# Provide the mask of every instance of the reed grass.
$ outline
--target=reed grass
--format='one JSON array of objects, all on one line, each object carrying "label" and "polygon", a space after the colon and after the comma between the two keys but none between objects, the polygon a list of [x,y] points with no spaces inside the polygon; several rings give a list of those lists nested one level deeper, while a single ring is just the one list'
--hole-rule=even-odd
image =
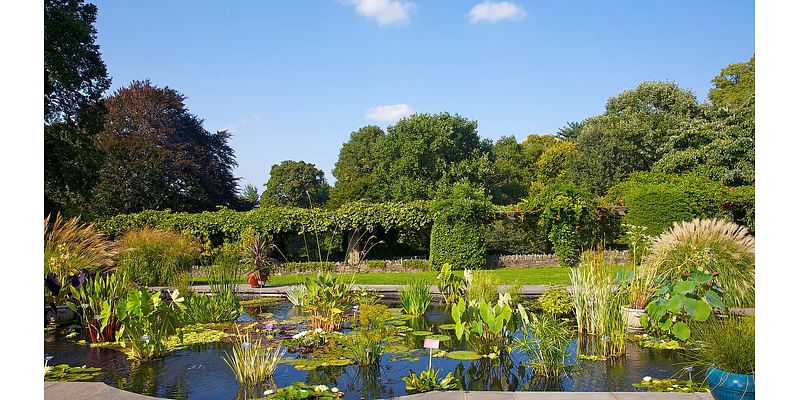
[{"label": "reed grass", "polygon": [[249,332],[246,334],[239,334],[230,354],[225,350],[223,360],[233,372],[237,380],[244,386],[250,387],[258,385],[269,379],[272,375],[281,358],[285,353],[285,349],[279,345],[275,347],[262,348],[262,340],[260,339],[256,342],[252,342]]},{"label": "reed grass", "polygon": [[411,315],[423,315],[426,311],[431,302],[430,293],[430,286],[425,280],[412,280],[402,288],[399,294],[401,305],[405,313]]}]

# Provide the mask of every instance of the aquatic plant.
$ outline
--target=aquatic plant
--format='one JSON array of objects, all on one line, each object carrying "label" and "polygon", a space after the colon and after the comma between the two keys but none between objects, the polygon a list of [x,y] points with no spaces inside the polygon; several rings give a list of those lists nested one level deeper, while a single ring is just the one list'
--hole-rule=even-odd
[{"label": "aquatic plant", "polygon": [[573,313],[575,307],[573,297],[566,288],[558,286],[560,287],[550,287],[542,296],[537,299],[539,305],[544,312],[552,316],[557,317],[563,316]]},{"label": "aquatic plant", "polygon": [[497,299],[498,293],[497,288],[499,284],[499,280],[489,271],[477,270],[470,270],[466,269],[464,272],[464,278],[466,285],[466,297],[469,302],[479,302],[482,300],[489,303],[494,303]]},{"label": "aquatic plant", "polygon": [[102,373],[102,368],[88,367],[85,365],[79,367],[71,366],[67,364],[60,364],[58,365],[50,366],[45,368],[45,381],[59,381],[63,382],[76,381],[92,381],[96,377]]},{"label": "aquatic plant", "polygon": [[438,375],[441,370],[426,369],[418,375],[412,370],[409,370],[409,376],[401,378],[406,383],[405,387],[407,392],[412,393],[419,393],[437,390],[451,390],[457,388],[457,383],[452,372],[448,373],[445,377],[438,381]]},{"label": "aquatic plant", "polygon": [[314,329],[319,328],[326,332],[332,332],[341,328],[341,326],[345,319],[344,311],[351,307],[352,299],[352,295],[351,291],[353,283],[345,283],[340,275],[325,274],[319,273],[313,278],[308,278],[305,283],[307,291],[306,299],[304,309],[311,314],[311,324]]},{"label": "aquatic plant", "polygon": [[238,339],[235,341],[230,354],[226,350],[222,358],[233,372],[237,380],[244,386],[252,387],[262,383],[268,379],[273,373],[285,351],[280,344],[273,347],[264,347],[260,338],[254,342],[249,333],[245,334],[238,334]]},{"label": "aquatic plant", "polygon": [[124,296],[129,284],[128,276],[124,273],[100,275],[88,279],[85,284],[78,287],[69,286],[71,295],[67,305],[72,311],[81,316],[82,324],[87,328],[91,343],[114,341],[117,331],[121,325],[117,315],[118,303]]},{"label": "aquatic plant", "polygon": [[64,297],[68,294],[66,290],[61,290],[68,285],[71,278],[82,271],[89,273],[95,273],[109,270],[114,264],[118,251],[117,247],[102,234],[95,230],[94,225],[81,223],[79,218],[64,219],[60,213],[53,216],[48,215],[44,220],[44,273],[48,290],[54,296],[51,300],[53,304],[62,302]]},{"label": "aquatic plant", "polygon": [[449,263],[446,263],[442,265],[440,270],[437,275],[437,286],[442,296],[442,298],[448,308],[457,301],[458,298],[463,297],[466,293],[466,284],[463,278],[453,273],[452,269]]},{"label": "aquatic plant", "polygon": [[127,272],[131,280],[141,285],[151,286],[169,284],[175,275],[190,270],[198,260],[200,255],[200,246],[193,240],[176,232],[149,228],[144,228],[140,230],[130,231],[123,236],[119,242],[120,248],[122,249],[117,265],[118,270]]},{"label": "aquatic plant", "polygon": [[518,309],[522,322],[522,335],[514,340],[514,347],[523,351],[529,359],[535,375],[551,379],[559,379],[567,368],[566,362],[569,356],[567,349],[572,339],[572,331],[564,321],[556,319],[546,314],[538,315],[527,312],[520,304]]},{"label": "aquatic plant", "polygon": [[653,269],[658,276],[664,277],[666,281],[673,281],[696,271],[712,275],[725,294],[724,302],[729,306],[744,307],[753,306],[755,299],[755,240],[745,227],[727,221],[715,219],[695,219],[690,222],[676,222],[671,229],[663,233],[653,242],[651,254],[643,261],[642,268]]},{"label": "aquatic plant", "polygon": [[718,369],[732,373],[751,375],[755,375],[755,317],[728,317],[726,318],[714,319],[706,323],[698,323],[693,325],[693,337],[700,345],[697,350],[688,352],[688,356],[695,365],[713,366]]},{"label": "aquatic plant", "polygon": [[284,400],[316,399],[325,400],[330,400],[339,398],[343,396],[344,392],[340,391],[336,386],[330,388],[325,385],[314,385],[314,386],[299,382],[296,382],[291,385],[280,388],[276,390],[266,390],[264,393],[265,399]]},{"label": "aquatic plant", "polygon": [[399,296],[401,305],[405,313],[411,315],[424,315],[430,303],[430,286],[425,280],[413,280],[400,289]]},{"label": "aquatic plant", "polygon": [[636,383],[632,384],[633,387],[651,392],[680,392],[684,393],[709,392],[708,387],[700,383],[693,382],[692,380],[685,380],[674,378],[667,378],[663,379],[653,378],[649,376],[645,376],[640,383]]},{"label": "aquatic plant", "polygon": [[307,285],[293,285],[286,290],[286,296],[289,301],[296,307],[302,307],[306,304],[307,290]]},{"label": "aquatic plant", "polygon": [[645,313],[640,318],[642,327],[656,334],[669,334],[682,341],[688,340],[692,332],[689,324],[695,321],[703,322],[709,318],[714,309],[725,310],[723,291],[717,286],[712,275],[697,271],[693,271],[688,277],[664,284],[645,308]]},{"label": "aquatic plant", "polygon": [[184,296],[184,310],[182,314],[182,318],[185,324],[228,322],[235,321],[239,316],[243,310],[237,295],[232,291],[212,291],[209,295],[190,292]]},{"label": "aquatic plant", "polygon": [[126,297],[118,307],[119,318],[123,326],[118,332],[117,339],[125,338],[121,345],[127,349],[130,357],[139,360],[160,358],[166,353],[167,347],[165,342],[168,336],[177,333],[180,339],[182,334],[181,328],[182,324],[181,315],[184,308],[183,300],[178,289],[167,293],[167,301],[161,299],[162,292],[151,292],[146,288],[139,287],[128,291]]},{"label": "aquatic plant", "polygon": [[608,264],[602,251],[588,251],[583,254],[581,265],[570,269],[570,277],[575,304],[575,313],[579,335],[593,335],[600,340],[601,356],[605,358],[621,356],[624,352],[627,329],[621,314],[621,307],[625,305],[627,299],[622,291],[618,290],[619,284],[614,266]]},{"label": "aquatic plant", "polygon": [[451,309],[451,315],[454,321],[456,339],[466,338],[474,350],[482,355],[498,355],[509,352],[510,343],[517,326],[517,319],[509,304],[501,300],[493,306],[483,300],[476,304],[472,301],[468,306],[462,297]]}]

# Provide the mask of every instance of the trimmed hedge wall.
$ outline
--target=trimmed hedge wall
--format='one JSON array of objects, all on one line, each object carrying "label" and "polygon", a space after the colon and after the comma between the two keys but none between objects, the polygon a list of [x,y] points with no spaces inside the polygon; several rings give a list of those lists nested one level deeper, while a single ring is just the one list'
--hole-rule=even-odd
[{"label": "trimmed hedge wall", "polygon": [[435,267],[448,263],[455,269],[479,269],[484,267],[486,263],[486,245],[484,234],[483,219],[492,213],[493,209],[490,202],[480,189],[476,189],[465,183],[457,183],[445,196],[433,202],[432,209],[435,217],[431,233],[430,260]]},{"label": "trimmed hedge wall", "polygon": [[754,231],[755,191],[753,186],[729,187],[698,174],[674,175],[656,172],[634,173],[626,180],[611,188],[605,198],[619,202],[628,208],[623,222],[646,227],[649,234],[655,236],[672,226],[672,222],[711,217],[723,218],[749,227]]}]

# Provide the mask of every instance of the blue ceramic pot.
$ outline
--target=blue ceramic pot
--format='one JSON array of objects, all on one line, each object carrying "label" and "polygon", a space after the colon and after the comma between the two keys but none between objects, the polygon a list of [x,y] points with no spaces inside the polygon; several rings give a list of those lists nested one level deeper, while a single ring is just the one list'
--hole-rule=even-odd
[{"label": "blue ceramic pot", "polygon": [[707,370],[707,384],[711,391],[712,395],[715,400],[755,400],[754,375],[747,375],[732,373],[712,367]]}]

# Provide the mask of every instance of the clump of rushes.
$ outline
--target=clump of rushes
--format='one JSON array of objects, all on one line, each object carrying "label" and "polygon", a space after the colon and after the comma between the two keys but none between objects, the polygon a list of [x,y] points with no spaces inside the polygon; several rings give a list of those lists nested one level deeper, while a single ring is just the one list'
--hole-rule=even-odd
[{"label": "clump of rushes", "polygon": [[568,356],[567,349],[572,339],[572,331],[563,320],[558,320],[547,314],[538,315],[529,313],[519,305],[518,310],[522,320],[522,335],[515,339],[514,347],[522,350],[529,358],[535,375],[550,379],[559,379],[567,368],[566,363]]},{"label": "clump of rushes", "polygon": [[425,280],[412,280],[402,288],[399,294],[402,307],[405,313],[411,315],[424,315],[430,303],[430,286]]},{"label": "clump of rushes", "polygon": [[254,343],[248,332],[247,334],[238,334],[238,339],[234,344],[230,355],[226,350],[223,357],[224,362],[231,368],[240,384],[247,387],[253,387],[262,383],[271,377],[285,350],[282,346],[278,345],[274,347],[263,347],[261,338]]}]

